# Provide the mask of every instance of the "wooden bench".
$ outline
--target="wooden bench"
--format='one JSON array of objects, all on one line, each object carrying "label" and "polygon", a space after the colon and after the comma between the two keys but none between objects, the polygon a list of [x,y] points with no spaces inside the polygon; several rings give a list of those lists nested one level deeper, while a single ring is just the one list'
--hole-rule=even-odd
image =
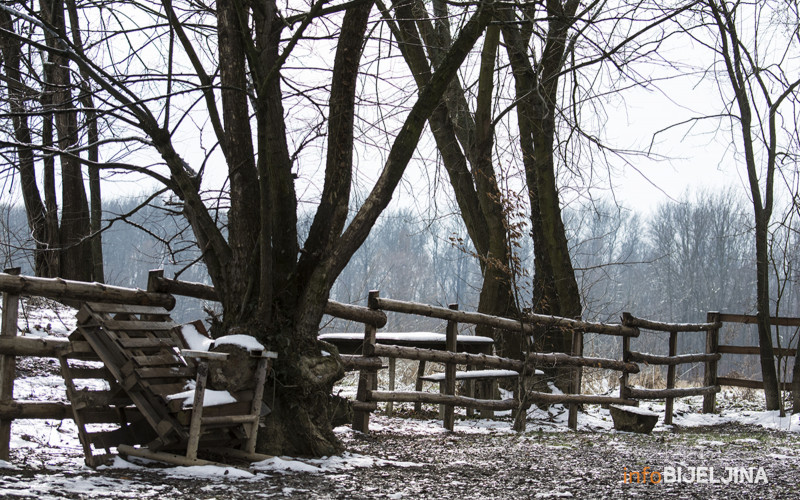
[{"label": "wooden bench", "polygon": [[[79,310],[77,330],[70,335],[70,341],[87,341],[93,353],[104,365],[93,378],[104,378],[110,385],[112,390],[88,393],[77,388],[73,380],[88,378],[84,370],[75,366],[65,357],[61,358],[62,370],[88,466],[96,466],[106,460],[115,446],[120,453],[182,465],[200,465],[214,463],[197,458],[199,448],[218,456],[255,460],[266,458],[255,453],[256,436],[262,408],[262,396],[271,359],[276,357],[275,353],[263,350],[249,352],[258,359],[254,389],[231,395],[226,403],[211,405],[207,398],[206,383],[209,361],[228,359],[226,353],[191,350],[179,327],[172,322],[166,310],[161,307],[87,303]],[[89,412],[99,407],[119,411],[121,428],[111,432],[87,432],[85,424],[90,423]],[[126,415],[135,407],[139,419],[132,421]],[[104,455],[94,455],[98,447],[106,450]],[[194,384],[191,394],[180,395]],[[201,324],[192,331],[204,330]]]}]

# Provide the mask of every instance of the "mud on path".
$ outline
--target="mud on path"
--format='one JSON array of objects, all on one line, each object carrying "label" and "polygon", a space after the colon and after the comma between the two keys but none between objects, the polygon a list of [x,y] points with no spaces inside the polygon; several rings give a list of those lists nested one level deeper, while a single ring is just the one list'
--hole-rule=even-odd
[{"label": "mud on path", "polygon": [[[290,498],[307,499],[396,498],[428,498],[438,500],[476,498],[699,498],[706,499],[797,498],[800,469],[800,435],[729,423],[721,426],[663,431],[646,436],[608,432],[534,431],[521,434],[510,433],[506,425],[496,429],[457,427],[455,434],[441,431],[436,422],[375,417],[376,431],[364,436],[342,428],[338,429],[349,454],[343,465],[323,467],[294,463],[318,472],[278,472],[274,467],[251,474],[235,470],[207,472],[180,468],[137,467],[94,470],[83,467],[79,450],[36,448],[14,448],[11,467],[0,469],[0,498],[104,498],[213,499]],[[745,476],[729,484],[685,483],[659,484],[625,483],[625,471],[664,471],[665,466],[681,467],[685,476],[692,467],[713,467],[716,480],[726,475],[726,467],[752,469],[754,481],[761,467],[766,480],[751,484]]]}]

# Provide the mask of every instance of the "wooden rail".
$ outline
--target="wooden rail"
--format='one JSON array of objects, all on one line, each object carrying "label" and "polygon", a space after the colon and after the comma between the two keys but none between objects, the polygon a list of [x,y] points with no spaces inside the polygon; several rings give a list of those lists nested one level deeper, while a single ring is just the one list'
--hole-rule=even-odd
[{"label": "wooden rail", "polygon": [[[148,283],[148,290],[189,297],[210,301],[220,301],[219,295],[214,287],[200,283],[188,282],[165,278],[162,270],[154,270],[149,272]],[[361,306],[346,304],[329,299],[324,310],[326,314],[342,319],[373,325],[378,329],[386,325],[387,318],[384,312]]]},{"label": "wooden rail", "polygon": [[521,320],[516,320],[498,317],[476,312],[459,311],[431,305],[377,297],[369,304],[370,308],[402,313],[413,314],[446,320],[479,325],[485,325],[504,330],[529,334],[533,334],[538,327],[556,327],[573,330],[620,336],[636,337],[640,334],[638,328],[621,325],[596,323],[552,316],[529,314]]},{"label": "wooden rail", "polygon": [[[666,323],[636,318],[626,312],[620,324],[605,324],[550,316],[530,314],[518,320],[449,308],[383,298],[376,292],[370,292],[368,308],[328,301],[324,312],[335,317],[363,323],[365,328],[363,355],[340,355],[345,369],[360,371],[353,427],[358,430],[368,431],[370,413],[377,408],[377,402],[387,402],[390,409],[393,402],[435,403],[443,405],[443,424],[448,430],[454,427],[454,406],[480,410],[485,416],[496,410],[522,410],[520,403],[570,404],[570,427],[577,426],[577,404],[637,404],[636,399],[667,399],[666,423],[672,423],[673,398],[691,395],[704,395],[703,412],[714,411],[715,397],[721,384],[761,389],[761,382],[717,376],[717,366],[722,354],[759,354],[759,347],[719,345],[719,329],[723,322],[755,323],[755,316],[709,313],[705,323]],[[8,375],[9,365],[13,370],[15,356],[60,357],[84,357],[92,351],[87,343],[58,338],[16,337],[16,309],[12,302],[21,294],[39,295],[52,298],[162,306],[170,310],[174,305],[174,294],[215,301],[220,300],[213,286],[164,278],[163,271],[151,271],[147,291],[98,284],[16,276],[10,272],[0,274],[0,291],[4,292],[3,331],[0,340],[0,458],[2,458],[2,431],[13,418],[62,418],[72,413],[69,404],[46,402],[14,401],[7,382],[14,377]],[[523,392],[524,397],[503,400],[455,395],[455,375],[458,364],[471,367],[513,370],[522,373],[534,373],[536,368],[561,366],[573,368],[573,394],[550,394],[533,391]],[[522,334],[532,334],[542,327],[559,328],[573,332],[573,341],[581,344],[571,353],[531,353],[521,361],[491,355],[456,352],[455,342],[458,323],[482,325]],[[386,310],[447,320],[446,351],[376,344],[376,330],[386,324]],[[377,391],[377,371],[383,367],[380,357],[389,358],[390,366],[399,358],[428,362],[439,362],[445,365],[443,392],[438,394],[421,392],[421,384],[412,392],[398,392],[391,381],[389,391]],[[621,372],[620,397],[580,394],[580,376],[586,366]],[[623,343],[623,360],[618,360],[582,356],[582,334],[587,332],[619,336]],[[627,386],[628,375],[639,372],[639,363],[668,366],[667,389],[638,389]],[[664,357],[630,350],[630,339],[639,336],[642,329],[669,332],[669,354]],[[684,389],[675,388],[675,366],[686,363],[705,363],[704,386]],[[706,352],[678,355],[676,351],[678,332],[706,332]],[[800,326],[799,318],[772,318],[772,325]],[[113,421],[113,416],[100,413],[91,417],[99,422]],[[796,349],[775,349],[779,356],[796,356]]]},{"label": "wooden rail", "polygon": [[160,306],[170,311],[175,305],[175,298],[169,294],[115,286],[98,283],[90,283],[53,278],[44,278],[25,276],[20,276],[7,273],[0,273],[0,291],[15,296],[24,295],[37,296],[60,300],[103,302],[155,306]]},{"label": "wooden rail", "polygon": [[[716,349],[719,329],[722,324],[719,318],[719,313],[708,313],[707,323],[669,323],[646,320],[634,317],[629,313],[623,313],[623,324],[628,326],[669,333],[668,348],[668,355],[664,356],[631,351],[629,342],[623,342],[623,361],[640,362],[658,366],[667,366],[667,374],[666,389],[639,389],[627,387],[621,390],[621,396],[637,399],[666,399],[664,424],[672,425],[675,398],[700,395],[704,395],[704,412],[713,412],[714,400],[707,404],[707,399],[714,396],[720,390],[716,380],[717,363],[721,356]],[[676,388],[676,365],[703,362],[705,369],[704,380],[707,386],[696,388]],[[707,332],[706,353],[677,355],[678,332],[700,332]],[[627,384],[627,376],[620,379],[621,384]]]},{"label": "wooden rail", "polygon": [[[763,381],[730,377],[715,377],[718,385],[764,390]],[[761,355],[761,350],[759,346],[717,345],[716,351],[721,354],[752,355]],[[724,322],[743,324],[757,324],[758,319],[757,315],[735,314],[720,314],[720,320]],[[775,326],[800,327],[800,318],[773,316],[769,318],[770,325]],[[773,347],[774,356],[787,357],[797,357],[797,348],[783,348]],[[800,392],[800,386],[795,387],[793,383],[800,381],[793,378],[792,382],[779,381],[779,389],[795,393]]]}]

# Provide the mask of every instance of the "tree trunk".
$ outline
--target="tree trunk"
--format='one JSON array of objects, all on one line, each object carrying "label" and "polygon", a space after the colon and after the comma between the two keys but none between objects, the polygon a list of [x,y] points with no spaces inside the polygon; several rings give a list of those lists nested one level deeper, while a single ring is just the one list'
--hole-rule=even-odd
[{"label": "tree trunk", "polygon": [[780,406],[780,391],[772,339],[772,330],[770,322],[769,270],[768,237],[768,218],[764,210],[754,206],[756,235],[757,308],[758,337],[759,341],[761,370],[764,387],[767,410],[778,410]]},{"label": "tree trunk", "polygon": [[[63,152],[60,155],[62,188],[61,233],[61,262],[60,276],[65,278],[86,281],[92,281],[92,264],[90,243],[87,238],[90,233],[89,211],[81,165],[77,158],[70,151],[79,143],[76,107],[71,91],[69,60],[60,53],[55,51],[50,53],[51,70],[48,85],[52,98],[52,105],[54,110],[58,149]],[[66,32],[64,14],[64,6],[60,0],[52,0],[42,3],[47,17],[58,33],[64,36]],[[47,36],[48,46],[56,48],[60,46],[54,36]]]}]

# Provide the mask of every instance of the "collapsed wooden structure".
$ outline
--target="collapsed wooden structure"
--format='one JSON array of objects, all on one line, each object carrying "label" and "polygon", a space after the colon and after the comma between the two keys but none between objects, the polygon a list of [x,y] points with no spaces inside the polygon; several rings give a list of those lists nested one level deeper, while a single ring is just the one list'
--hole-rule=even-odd
[{"label": "collapsed wooden structure", "polygon": [[[216,290],[206,285],[165,279],[161,270],[151,272],[146,291],[98,284],[16,276],[17,270],[0,274],[0,289],[3,293],[3,320],[0,338],[0,458],[8,458],[10,422],[18,418],[75,419],[88,464],[96,465],[107,459],[113,447],[123,453],[180,464],[206,464],[215,462],[198,458],[198,453],[220,460],[259,460],[267,457],[254,452],[256,434],[263,409],[262,398],[273,353],[255,352],[258,368],[254,386],[247,394],[235,394],[234,402],[225,406],[203,407],[208,363],[225,357],[222,353],[190,351],[169,316],[176,294],[217,301]],[[499,410],[511,410],[523,415],[531,404],[569,404],[569,426],[576,429],[579,404],[611,404],[636,405],[640,399],[667,399],[666,423],[671,423],[673,398],[694,395],[704,395],[704,412],[714,412],[714,398],[722,383],[747,386],[752,383],[717,377],[717,363],[723,350],[719,344],[720,321],[730,316],[711,312],[706,323],[676,324],[647,321],[625,314],[620,324],[607,324],[531,314],[519,321],[477,313],[389,299],[371,291],[367,308],[328,301],[326,314],[364,324],[364,334],[355,347],[340,355],[346,369],[360,372],[353,428],[368,432],[370,415],[380,403],[410,402],[440,404],[444,427],[453,429],[455,407],[480,410],[484,416]],[[543,328],[563,329],[573,334],[573,353],[530,353],[523,359],[510,359],[492,355],[491,351],[463,349],[458,340],[459,324],[483,325],[528,336]],[[20,295],[41,296],[82,303],[76,330],[68,339],[17,337],[17,310]],[[60,361],[70,403],[17,401],[13,397],[15,356],[53,357]],[[438,318],[447,322],[444,348],[422,348],[377,341],[377,330],[386,324],[386,311]],[[408,392],[378,389],[376,372],[383,368],[382,358],[388,358],[391,368],[398,358],[419,362],[416,390]],[[570,368],[572,389],[568,395],[528,390],[524,379],[544,367]],[[586,367],[620,371],[619,396],[581,394],[581,377]],[[583,334],[592,332],[622,338],[623,360],[583,356]],[[630,338],[639,336],[642,329],[670,332],[668,357],[630,351]],[[667,389],[639,389],[629,386],[628,376],[639,372],[639,363],[668,366]],[[703,387],[675,389],[675,365],[698,362],[706,366]],[[677,332],[706,332],[706,348],[704,353],[676,355]],[[443,363],[445,371],[430,380],[440,384],[440,393],[422,392],[426,362]],[[519,384],[513,398],[499,399],[491,384],[502,377],[517,377]],[[456,394],[456,380],[488,381],[478,396]],[[189,403],[169,397],[190,385],[196,387]],[[114,429],[88,430],[90,424],[116,424]],[[104,381],[104,389],[91,389],[99,384],[78,384],[82,380]],[[754,349],[729,346],[729,350]],[[794,350],[786,350],[782,355],[794,355]]]}]

